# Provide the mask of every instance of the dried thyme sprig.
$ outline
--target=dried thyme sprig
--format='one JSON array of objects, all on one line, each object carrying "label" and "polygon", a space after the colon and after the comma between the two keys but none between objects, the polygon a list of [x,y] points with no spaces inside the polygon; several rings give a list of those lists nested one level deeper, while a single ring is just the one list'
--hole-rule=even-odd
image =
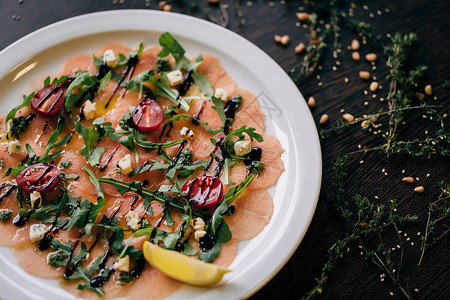
[{"label": "dried thyme sprig", "polygon": [[[438,241],[444,237],[448,236],[450,228],[450,224],[448,222],[448,218],[450,215],[450,184],[444,184],[444,182],[440,182],[439,185],[441,192],[437,200],[429,204],[428,216],[426,226],[425,234],[421,237],[422,241],[420,248],[421,250],[421,255],[418,264],[420,266],[424,256],[426,250]],[[447,221],[443,224],[438,233],[437,225],[442,223],[442,221]],[[432,244],[429,243],[432,237]]]},{"label": "dried thyme sprig", "polygon": [[[346,200],[345,195],[345,180],[348,174],[348,155],[337,158],[333,164],[333,168],[335,172],[329,187],[328,197],[336,199],[336,206],[347,223],[347,229],[344,238],[338,240],[327,250],[327,260],[323,266],[321,274],[316,280],[316,284],[306,295],[303,299],[310,299],[316,295],[321,293],[328,277],[328,273],[337,264],[337,260],[345,254],[345,249],[349,250],[349,244],[357,241],[366,258],[382,269],[407,298],[411,298],[408,289],[405,285],[407,280],[404,276],[400,277],[402,262],[403,264],[403,244],[399,226],[407,222],[417,221],[417,216],[400,216],[397,212],[397,205],[395,200],[390,200],[388,206],[381,204],[375,204],[367,198],[360,195],[355,195],[351,201]],[[388,228],[393,228],[398,237],[399,241],[397,248],[401,251],[398,261],[393,258],[391,248],[386,245],[383,239],[383,231]],[[366,244],[365,240],[367,240],[374,235],[378,236],[379,244],[371,250]]]}]

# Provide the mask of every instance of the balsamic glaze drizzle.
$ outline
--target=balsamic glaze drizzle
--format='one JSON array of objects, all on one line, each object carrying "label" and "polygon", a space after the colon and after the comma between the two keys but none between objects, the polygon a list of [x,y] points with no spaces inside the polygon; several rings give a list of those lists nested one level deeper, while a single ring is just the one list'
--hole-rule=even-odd
[{"label": "balsamic glaze drizzle", "polygon": [[107,159],[105,163],[105,164],[100,167],[100,171],[105,171],[108,165],[113,157],[116,153],[119,147],[119,144],[111,153]]},{"label": "balsamic glaze drizzle", "polygon": [[114,95],[127,76],[131,77],[134,72],[136,65],[138,62],[138,56],[136,55],[132,55],[128,61],[122,73],[122,75],[114,89],[110,97],[105,105],[105,108],[107,108],[111,101]]}]

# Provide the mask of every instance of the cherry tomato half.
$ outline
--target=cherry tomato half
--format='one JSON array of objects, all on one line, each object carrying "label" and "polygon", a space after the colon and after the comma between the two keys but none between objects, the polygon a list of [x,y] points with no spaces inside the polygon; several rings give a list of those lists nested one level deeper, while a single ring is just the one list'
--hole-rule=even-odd
[{"label": "cherry tomato half", "polygon": [[34,96],[32,100],[31,106],[39,115],[46,116],[50,117],[58,114],[64,104],[65,95],[68,85],[68,81],[60,84],[55,84],[49,85],[43,88],[37,92]]},{"label": "cherry tomato half", "polygon": [[24,190],[30,192],[36,191],[39,192],[48,192],[52,190],[58,185],[59,179],[58,169],[55,165],[47,163],[37,163],[26,168],[20,172],[16,178],[17,184]]},{"label": "cherry tomato half", "polygon": [[209,176],[201,176],[190,180],[184,184],[180,192],[185,196],[188,201],[195,201],[195,204],[191,206],[194,209],[198,209],[212,207],[218,204],[223,198],[223,185],[220,179],[215,177]]},{"label": "cherry tomato half", "polygon": [[163,119],[163,114],[160,106],[155,101],[148,98],[145,98],[135,109],[132,115],[133,122],[138,129],[143,132],[151,132],[159,127]]}]

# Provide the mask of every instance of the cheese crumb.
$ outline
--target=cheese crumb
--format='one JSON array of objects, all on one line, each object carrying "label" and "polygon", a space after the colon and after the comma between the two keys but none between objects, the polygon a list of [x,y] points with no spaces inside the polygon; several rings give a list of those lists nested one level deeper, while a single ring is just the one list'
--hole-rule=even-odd
[{"label": "cheese crumb", "polygon": [[234,145],[234,150],[235,154],[239,156],[243,156],[251,152],[251,142],[249,141],[236,141]]},{"label": "cheese crumb", "polygon": [[135,230],[139,229],[139,225],[140,221],[139,216],[136,212],[130,210],[125,216],[125,218],[127,222],[127,226]]},{"label": "cheese crumb", "polygon": [[34,208],[38,208],[40,207],[42,203],[41,198],[41,194],[39,192],[35,191],[34,191],[30,193],[30,197],[31,207]]},{"label": "cheese crumb", "polygon": [[9,151],[10,155],[14,155],[20,153],[22,149],[22,146],[20,142],[16,140],[15,140],[8,142],[8,153]]},{"label": "cheese crumb", "polygon": [[114,50],[108,49],[104,52],[103,59],[103,60],[109,67],[114,68],[117,66],[117,60],[115,55],[113,51]]},{"label": "cheese crumb", "polygon": [[127,256],[120,258],[117,263],[117,269],[120,271],[125,272],[129,272],[129,264],[130,260],[128,254]]},{"label": "cheese crumb", "polygon": [[128,154],[120,160],[119,161],[117,164],[117,166],[122,173],[126,175],[130,173],[132,170],[131,156],[132,155]]},{"label": "cheese crumb", "polygon": [[220,98],[222,101],[226,101],[228,98],[228,92],[225,90],[221,88],[217,88],[214,95],[216,98]]},{"label": "cheese crumb", "polygon": [[177,85],[183,82],[183,75],[181,71],[180,70],[176,70],[176,71],[169,72],[167,75],[168,80],[170,85],[173,86]]},{"label": "cheese crumb", "polygon": [[36,243],[43,239],[45,235],[48,230],[47,226],[44,224],[32,224],[29,229],[29,233],[30,239],[32,243]]},{"label": "cheese crumb", "polygon": [[206,231],[202,230],[197,230],[196,232],[195,230],[194,237],[197,241],[198,240],[206,235]]},{"label": "cheese crumb", "polygon": [[93,119],[95,116],[96,108],[96,104],[88,100],[88,101],[85,102],[83,106],[83,114],[87,121],[88,120]]},{"label": "cheese crumb", "polygon": [[190,139],[194,138],[194,132],[190,129],[187,127],[183,127],[180,131],[180,135],[185,138],[192,138]]},{"label": "cheese crumb", "polygon": [[206,224],[205,223],[203,219],[199,217],[195,219],[193,219],[193,228],[196,230],[200,230],[200,231],[204,230]]}]

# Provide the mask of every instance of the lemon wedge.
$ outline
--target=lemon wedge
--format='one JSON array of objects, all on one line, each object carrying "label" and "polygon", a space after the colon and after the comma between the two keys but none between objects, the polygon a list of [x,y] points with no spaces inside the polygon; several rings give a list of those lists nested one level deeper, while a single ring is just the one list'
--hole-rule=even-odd
[{"label": "lemon wedge", "polygon": [[175,251],[162,248],[149,242],[145,242],[143,248],[144,255],[147,260],[152,266],[168,276],[172,278],[188,284],[199,286],[209,286],[219,283],[226,273],[231,272],[231,270],[219,267],[213,264],[190,258],[187,256]]}]

